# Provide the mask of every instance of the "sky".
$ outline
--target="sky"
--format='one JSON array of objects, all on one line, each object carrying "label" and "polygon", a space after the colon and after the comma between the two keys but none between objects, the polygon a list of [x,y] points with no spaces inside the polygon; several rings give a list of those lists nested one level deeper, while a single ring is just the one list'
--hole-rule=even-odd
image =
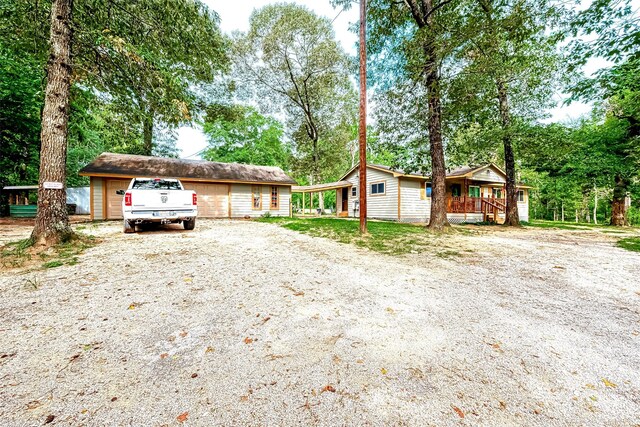
[{"label": "sky", "polygon": [[[358,21],[358,9],[356,3],[350,10],[344,11],[332,7],[329,0],[286,0],[290,2],[305,5],[317,14],[332,19],[336,38],[342,45],[346,52],[352,55],[356,55],[356,47],[357,35],[349,31],[349,25]],[[253,10],[275,2],[271,0],[203,0],[210,8],[218,13],[220,17],[220,27],[223,32],[229,34],[236,30],[245,31],[249,30],[249,18]],[[181,152],[180,157],[185,158],[199,158],[198,153],[207,146],[206,138],[200,129],[196,127],[181,127],[178,131],[177,146]],[[544,122],[558,122],[569,121],[588,113],[591,109],[590,105],[579,103],[573,103],[568,106],[562,106],[559,102],[564,98],[563,94],[557,94],[559,105],[549,111],[550,117]],[[605,61],[596,59],[589,62],[584,71],[588,74],[606,65]],[[640,3],[640,0],[635,0],[634,3]]]}]

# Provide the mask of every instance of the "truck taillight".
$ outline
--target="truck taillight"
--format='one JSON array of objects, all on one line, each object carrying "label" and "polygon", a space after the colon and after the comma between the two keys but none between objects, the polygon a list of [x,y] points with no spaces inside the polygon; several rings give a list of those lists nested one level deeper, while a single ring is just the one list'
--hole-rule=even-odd
[{"label": "truck taillight", "polygon": [[197,205],[197,195],[198,194],[194,193],[192,195],[192,203],[193,205]]},{"label": "truck taillight", "polygon": [[132,206],[132,194],[128,192],[124,194],[124,200],[125,206]]}]

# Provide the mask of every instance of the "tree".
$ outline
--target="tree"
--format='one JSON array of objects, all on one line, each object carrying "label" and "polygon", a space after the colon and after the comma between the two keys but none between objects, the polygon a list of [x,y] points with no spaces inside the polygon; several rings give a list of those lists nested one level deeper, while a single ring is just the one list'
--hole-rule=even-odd
[{"label": "tree", "polygon": [[54,0],[52,4],[50,35],[51,52],[47,69],[47,81],[42,119],[40,165],[38,199],[38,207],[34,230],[31,235],[31,239],[34,243],[48,245],[56,244],[72,235],[72,231],[69,225],[66,207],[66,161],[69,108],[69,97],[71,85],[72,0]]},{"label": "tree", "polygon": [[319,17],[304,7],[291,4],[275,4],[253,12],[250,19],[250,30],[245,34],[235,34],[233,46],[233,60],[236,74],[246,92],[243,96],[260,100],[259,106],[268,113],[285,115],[288,132],[295,144],[295,168],[299,174],[308,174],[312,184],[333,176],[337,165],[341,170],[345,165],[347,157],[346,145],[350,138],[350,126],[355,122],[357,99],[349,75],[351,62],[336,40],[329,20]]},{"label": "tree", "polygon": [[[477,0],[464,15],[465,25],[458,30],[469,35],[462,48],[456,52],[456,59],[463,68],[449,93],[458,116],[464,114],[460,122],[480,123],[480,132],[501,141],[501,154],[504,161],[506,173],[506,202],[505,225],[519,225],[517,200],[515,146],[518,131],[527,127],[522,125],[540,118],[544,110],[553,104],[552,99],[557,85],[560,59],[556,48],[559,38],[553,31],[561,26],[564,10],[548,2]],[[492,151],[496,145],[488,140],[484,151]]]},{"label": "tree", "polygon": [[218,16],[199,1],[189,0],[176,0],[159,5],[154,1],[121,2],[113,0],[104,0],[104,5],[87,1],[77,2],[79,19],[75,24],[79,29],[77,51],[81,53],[78,69],[86,72],[88,84],[108,94],[112,102],[131,120],[141,124],[143,133],[143,153],[150,156],[154,150],[153,133],[157,121],[173,127],[183,123],[189,123],[200,107],[197,92],[193,89],[199,84],[212,82],[227,66],[226,43],[218,27]]},{"label": "tree", "polygon": [[401,2],[386,0],[372,0],[369,5],[368,22],[370,38],[368,49],[372,57],[372,79],[380,87],[410,87],[412,83],[419,83],[424,91],[426,124],[423,128],[427,130],[431,161],[430,168],[433,188],[429,228],[439,230],[447,226],[444,147],[442,125],[442,68],[457,45],[448,28],[451,23],[457,19],[456,9],[459,5],[448,0],[436,2],[429,0],[408,0]]},{"label": "tree", "polygon": [[291,162],[291,149],[284,141],[284,132],[282,124],[273,118],[264,116],[257,112],[254,108],[237,105],[212,105],[207,108],[207,113],[204,124],[204,132],[209,141],[209,147],[202,155],[205,160],[251,164],[280,167],[287,171]]}]

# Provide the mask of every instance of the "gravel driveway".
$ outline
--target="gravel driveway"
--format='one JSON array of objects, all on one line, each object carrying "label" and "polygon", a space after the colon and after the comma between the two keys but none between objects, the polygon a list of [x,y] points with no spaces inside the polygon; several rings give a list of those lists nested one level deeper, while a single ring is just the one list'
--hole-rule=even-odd
[{"label": "gravel driveway", "polygon": [[611,237],[599,233],[533,229],[508,231],[496,228],[479,234],[445,237],[451,247],[466,248],[462,256],[442,257],[426,253],[392,257],[257,222],[200,221],[193,233],[176,229],[123,235],[120,223],[108,223],[86,230],[104,240],[79,258],[79,264],[26,273],[2,272],[0,276],[0,425],[58,425],[117,426],[341,425],[628,426],[640,423],[640,254],[616,248]]}]

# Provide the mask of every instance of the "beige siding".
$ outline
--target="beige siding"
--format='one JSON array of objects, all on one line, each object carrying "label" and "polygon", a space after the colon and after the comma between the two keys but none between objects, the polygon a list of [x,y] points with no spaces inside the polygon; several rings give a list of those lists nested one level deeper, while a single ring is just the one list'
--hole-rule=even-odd
[{"label": "beige siding", "polygon": [[406,222],[428,222],[430,216],[431,202],[431,198],[422,198],[424,183],[421,181],[400,179],[401,199],[401,221]]},{"label": "beige siding", "polygon": [[258,217],[268,212],[273,216],[290,216],[290,186],[279,186],[279,209],[270,209],[271,185],[261,185],[262,205],[262,209],[256,210],[252,209],[252,184],[232,184],[231,189],[231,218],[242,218],[246,216],[253,217]]},{"label": "beige siding", "polygon": [[504,175],[499,171],[493,167],[487,167],[473,174],[471,178],[473,180],[487,181],[501,183],[505,183],[506,181]]},{"label": "beige siding", "polygon": [[[398,179],[389,173],[370,168],[367,168],[367,217],[377,219],[386,219],[397,220],[398,206]],[[371,184],[385,181],[385,193],[381,195],[371,195]],[[359,183],[356,169],[345,179],[357,187]],[[350,196],[349,209],[349,216],[355,216],[353,199]],[[354,199],[358,201],[359,193]]]},{"label": "beige siding", "polygon": [[104,219],[103,194],[104,190],[103,187],[104,179],[96,177],[91,177],[92,189],[93,193],[92,197],[93,205],[93,220],[100,220]]}]

